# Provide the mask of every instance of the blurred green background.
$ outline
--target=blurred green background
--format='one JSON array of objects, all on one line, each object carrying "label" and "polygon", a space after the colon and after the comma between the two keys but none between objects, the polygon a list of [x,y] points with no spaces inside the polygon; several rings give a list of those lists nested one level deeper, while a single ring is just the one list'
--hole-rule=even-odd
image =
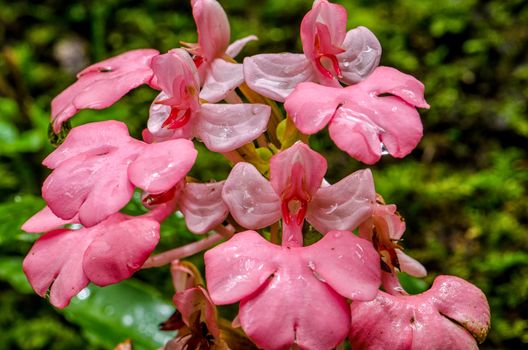
[{"label": "blurred green background", "polygon": [[[448,0],[440,1],[406,0],[338,1],[349,9],[349,28],[364,24],[378,36],[384,50],[381,63],[414,75],[425,84],[430,110],[421,112],[425,135],[417,149],[402,161],[386,157],[373,167],[377,190],[390,203],[396,203],[407,224],[404,246],[429,269],[426,286],[439,274],[453,274],[469,280],[485,291],[492,309],[492,329],[482,349],[528,349],[528,132],[528,3],[524,0]],[[21,272],[20,262],[37,236],[22,233],[18,228],[25,220],[44,205],[39,196],[41,184],[47,174],[40,162],[52,150],[47,135],[51,99],[74,81],[76,72],[88,64],[130,49],[151,47],[163,51],[179,46],[180,41],[195,42],[196,35],[189,2],[176,0],[8,1],[2,0],[0,7],[0,349],[109,349],[130,335],[140,349],[152,349],[170,336],[156,330],[157,324],[172,312],[170,301],[172,290],[167,269],[140,271],[132,281],[102,289],[89,287],[64,311],[58,312],[31,291]],[[230,18],[233,39],[252,34],[259,35],[260,41],[249,44],[242,55],[249,55],[264,52],[301,51],[298,34],[300,21],[311,5],[311,0],[226,0],[221,2]],[[73,121],[74,125],[96,120],[117,119],[126,121],[136,137],[146,122],[148,105],[156,93],[145,87],[132,92],[116,105],[104,111],[83,111]],[[329,157],[329,179],[334,181],[363,166],[341,152],[324,135],[312,140],[312,145]],[[160,251],[194,239],[175,215],[163,228]],[[224,178],[228,167],[202,150],[193,175],[204,180]],[[141,211],[136,200],[126,208],[132,214]]]}]

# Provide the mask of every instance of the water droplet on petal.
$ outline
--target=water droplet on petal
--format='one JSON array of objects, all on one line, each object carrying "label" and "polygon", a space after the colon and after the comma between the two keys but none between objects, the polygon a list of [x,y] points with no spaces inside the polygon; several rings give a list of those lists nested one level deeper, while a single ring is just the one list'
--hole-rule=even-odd
[{"label": "water droplet on petal", "polygon": [[91,292],[89,288],[84,288],[78,293],[77,298],[80,300],[85,300],[90,296]]},{"label": "water droplet on petal", "polygon": [[123,325],[127,326],[131,326],[133,324],[134,320],[132,316],[128,314],[127,314],[123,316],[121,322],[122,320]]},{"label": "water droplet on petal", "polygon": [[334,238],[338,238],[342,237],[342,232],[335,232],[334,234]]}]

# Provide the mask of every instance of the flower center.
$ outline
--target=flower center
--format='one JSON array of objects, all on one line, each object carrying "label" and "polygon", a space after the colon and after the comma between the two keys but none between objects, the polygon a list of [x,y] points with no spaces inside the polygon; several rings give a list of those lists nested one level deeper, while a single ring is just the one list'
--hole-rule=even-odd
[{"label": "flower center", "polygon": [[189,108],[183,110],[176,107],[172,107],[171,112],[168,118],[163,122],[162,127],[169,129],[177,129],[182,127],[186,125],[190,119],[191,115],[191,109]]}]

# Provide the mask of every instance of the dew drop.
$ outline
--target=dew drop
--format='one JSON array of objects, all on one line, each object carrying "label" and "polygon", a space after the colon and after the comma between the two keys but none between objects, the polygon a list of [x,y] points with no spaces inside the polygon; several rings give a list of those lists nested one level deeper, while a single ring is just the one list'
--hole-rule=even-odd
[{"label": "dew drop", "polygon": [[84,288],[78,293],[77,298],[80,300],[86,300],[91,294],[91,292],[89,288]]}]

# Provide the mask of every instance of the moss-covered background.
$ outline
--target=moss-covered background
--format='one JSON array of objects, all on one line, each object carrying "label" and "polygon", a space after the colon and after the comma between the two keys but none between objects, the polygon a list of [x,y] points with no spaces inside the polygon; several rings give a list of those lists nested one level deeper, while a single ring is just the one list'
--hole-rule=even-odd
[{"label": "moss-covered background", "polygon": [[[402,161],[386,158],[372,168],[378,192],[390,203],[396,203],[408,226],[404,244],[411,255],[422,261],[429,271],[427,285],[439,274],[454,274],[471,281],[487,293],[492,311],[492,330],[482,349],[528,349],[528,114],[528,3],[524,0],[446,0],[442,1],[404,0],[340,1],[349,9],[349,27],[365,25],[377,35],[384,49],[381,63],[414,75],[425,83],[430,110],[422,113],[425,135],[417,149]],[[89,63],[135,48],[151,47],[164,51],[177,46],[180,41],[194,42],[196,38],[189,2],[179,0],[110,0],[40,1],[2,0],[0,9],[0,349],[108,349],[128,335],[134,338],[139,348],[150,349],[165,338],[156,329],[156,323],[172,311],[169,303],[172,292],[167,270],[141,271],[132,282],[104,289],[87,289],[66,311],[58,313],[44,300],[33,294],[21,274],[20,262],[36,237],[19,231],[20,224],[44,204],[39,197],[41,184],[47,173],[39,163],[53,149],[46,140],[51,99],[74,80],[74,74]],[[230,17],[233,39],[252,34],[259,35],[260,41],[249,44],[243,54],[301,50],[298,29],[302,17],[311,5],[311,0],[223,0],[222,4]],[[155,93],[146,87],[131,93],[115,106],[103,111],[83,111],[73,120],[74,124],[103,119],[125,119],[136,136],[146,122],[148,106]],[[324,136],[313,140],[312,144],[329,156],[330,180],[336,180],[363,166],[339,151]],[[225,177],[226,167],[219,164],[218,159],[203,154],[193,174],[203,179]],[[192,239],[183,229],[176,217],[164,229],[161,250]],[[218,164],[212,171],[209,164]]]}]

